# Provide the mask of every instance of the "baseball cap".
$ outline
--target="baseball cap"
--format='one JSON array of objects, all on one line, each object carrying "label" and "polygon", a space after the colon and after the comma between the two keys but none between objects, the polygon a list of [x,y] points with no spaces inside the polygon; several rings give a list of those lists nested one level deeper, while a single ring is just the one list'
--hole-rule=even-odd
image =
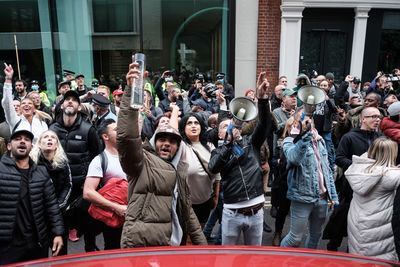
[{"label": "baseball cap", "polygon": [[156,141],[159,136],[163,134],[171,135],[172,136],[177,139],[178,143],[179,142],[183,139],[182,138],[178,130],[173,127],[169,125],[165,125],[158,128],[155,132],[155,136],[154,140]]},{"label": "baseball cap", "polygon": [[15,130],[11,135],[9,140],[11,141],[13,139],[19,135],[24,134],[28,136],[31,140],[32,141],[34,137],[33,133],[30,131],[25,129],[21,129],[19,130]]},{"label": "baseball cap", "polygon": [[199,99],[192,101],[192,105],[196,105],[201,107],[202,109],[207,110],[207,106],[206,102],[202,99]]},{"label": "baseball cap", "polygon": [[387,110],[390,116],[395,116],[400,114],[400,101],[399,101],[392,103],[388,108],[388,110]]},{"label": "baseball cap", "polygon": [[64,101],[67,97],[71,96],[75,98],[78,102],[80,105],[80,101],[79,94],[74,90],[68,90],[64,95],[64,99],[63,97]]},{"label": "baseball cap", "polygon": [[114,98],[115,96],[116,95],[122,95],[123,93],[124,92],[120,89],[116,89],[118,90],[114,90],[113,95]]},{"label": "baseball cap", "polygon": [[282,93],[282,97],[287,96],[285,95],[290,95],[288,96],[295,94],[297,94],[297,92],[291,89],[284,89],[286,90]]},{"label": "baseball cap", "polygon": [[60,89],[62,85],[67,84],[70,86],[71,86],[71,82],[68,80],[63,80],[63,81],[59,83],[57,89]]},{"label": "baseball cap", "polygon": [[256,92],[252,89],[250,89],[245,92],[245,96],[246,96],[251,92],[255,93]]}]

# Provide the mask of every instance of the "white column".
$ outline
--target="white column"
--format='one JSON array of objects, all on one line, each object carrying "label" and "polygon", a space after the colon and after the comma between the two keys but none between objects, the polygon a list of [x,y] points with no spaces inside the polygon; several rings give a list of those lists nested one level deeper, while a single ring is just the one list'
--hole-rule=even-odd
[{"label": "white column", "polygon": [[281,26],[280,53],[279,74],[280,76],[285,75],[288,79],[288,87],[290,88],[294,87],[296,78],[298,74],[299,70],[300,44],[301,39],[301,35],[302,11],[304,10],[304,6],[286,6],[282,5],[281,8],[282,13]]},{"label": "white column", "polygon": [[367,27],[368,13],[370,11],[370,7],[355,7],[355,16],[354,27],[353,38],[351,58],[350,75],[355,76],[362,78],[362,72],[364,53],[366,34]]},{"label": "white column", "polygon": [[235,96],[243,96],[247,89],[255,89],[256,84],[257,66],[257,54],[258,22],[258,0],[236,0],[236,23],[235,34],[236,38],[235,43]]}]

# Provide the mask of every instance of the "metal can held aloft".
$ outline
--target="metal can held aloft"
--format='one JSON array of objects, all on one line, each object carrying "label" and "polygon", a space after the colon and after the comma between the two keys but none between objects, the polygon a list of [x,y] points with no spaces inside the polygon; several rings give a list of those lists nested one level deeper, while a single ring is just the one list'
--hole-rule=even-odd
[{"label": "metal can held aloft", "polygon": [[135,61],[135,62],[139,64],[135,69],[139,70],[140,71],[139,78],[135,79],[134,78],[132,82],[131,95],[131,101],[130,106],[135,109],[140,109],[143,105],[143,99],[144,93],[143,95],[144,86],[145,60],[146,56],[142,53],[136,53],[134,57]]}]

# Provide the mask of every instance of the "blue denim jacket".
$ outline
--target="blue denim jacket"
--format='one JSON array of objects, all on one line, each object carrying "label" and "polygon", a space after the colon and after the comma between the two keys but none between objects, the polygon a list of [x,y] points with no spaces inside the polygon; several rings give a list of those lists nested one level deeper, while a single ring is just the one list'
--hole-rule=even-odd
[{"label": "blue denim jacket", "polygon": [[[287,178],[288,187],[287,196],[288,199],[308,203],[316,202],[320,198],[319,193],[318,168],[316,156],[313,149],[311,141],[304,142],[304,137],[295,144],[293,143],[294,137],[286,137],[283,142],[283,150],[287,160],[288,173]],[[318,142],[318,147],[320,155],[323,174],[328,195],[331,200],[338,200],[332,172],[329,166],[328,155],[325,144],[322,138]]]}]

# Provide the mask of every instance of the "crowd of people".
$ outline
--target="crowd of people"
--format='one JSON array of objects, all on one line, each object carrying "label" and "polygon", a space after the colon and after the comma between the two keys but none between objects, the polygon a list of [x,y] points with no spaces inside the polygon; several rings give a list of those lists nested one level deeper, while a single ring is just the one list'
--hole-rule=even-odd
[{"label": "crowd of people", "polygon": [[[188,89],[174,81],[175,73],[166,70],[153,85],[147,78],[142,108],[132,108],[130,102],[132,81],[138,77],[137,63],[131,63],[126,77],[126,85],[112,91],[107,85],[94,82],[90,88],[85,85],[84,75],[66,71],[57,88],[58,95],[52,105],[37,81],[31,81],[29,88],[26,81],[15,79],[12,66],[5,64],[0,117],[0,145],[2,157],[0,163],[0,264],[4,264],[46,257],[50,248],[53,256],[68,254],[67,243],[83,238],[86,252],[99,250],[95,237],[102,232],[105,249],[155,246],[206,245],[211,242],[217,245],[238,245],[242,235],[244,245],[261,246],[263,233],[274,231],[271,246],[299,247],[308,228],[305,248],[317,248],[321,238],[329,240],[326,250],[337,251],[346,235],[350,253],[397,261],[400,254],[400,193],[396,194],[400,181],[399,155],[400,133],[399,69],[394,70],[392,75],[379,74],[362,88],[360,79],[349,75],[338,84],[333,73],[311,77],[299,73],[295,88],[288,88],[288,78],[282,75],[276,88],[271,88],[264,71],[259,74],[256,88],[247,90],[244,96],[237,96],[223,73],[217,73],[214,81],[206,81],[204,74],[198,73]],[[314,105],[305,105],[299,96],[307,87],[323,93],[325,99]],[[271,190],[271,207],[269,216],[264,214],[265,195]],[[284,235],[283,229],[288,214],[290,218],[290,231]],[[265,215],[276,219],[273,230],[265,221]],[[245,109],[233,110],[238,100],[247,103]],[[219,221],[216,237],[210,235]],[[243,119],[247,112],[253,116]]]}]

